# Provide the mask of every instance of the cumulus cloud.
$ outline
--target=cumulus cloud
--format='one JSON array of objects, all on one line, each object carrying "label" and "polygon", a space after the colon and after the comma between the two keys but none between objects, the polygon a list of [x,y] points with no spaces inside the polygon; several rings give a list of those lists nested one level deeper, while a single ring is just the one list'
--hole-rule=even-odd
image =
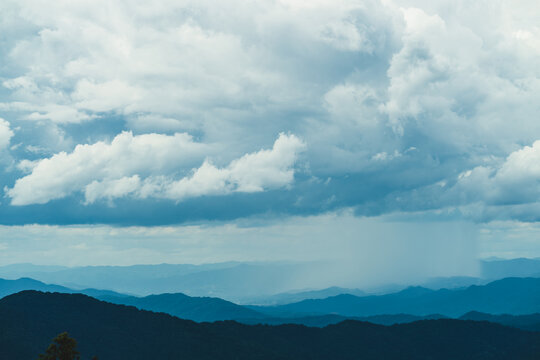
[{"label": "cumulus cloud", "polygon": [[[499,166],[513,151],[540,138],[540,79],[540,31],[535,10],[538,2],[442,0],[437,2],[422,0],[255,1],[157,0],[150,5],[140,0],[37,3],[31,0],[10,0],[0,3],[0,30],[7,39],[0,44],[2,91],[0,115],[9,120],[22,146],[12,154],[20,166],[5,181],[13,204],[42,203],[82,192],[87,204],[123,197],[141,199],[156,197],[178,200],[200,195],[254,192],[291,184],[290,167],[269,160],[264,167],[273,174],[253,175],[260,170],[250,161],[251,176],[243,170],[244,154],[251,154],[263,144],[271,144],[279,133],[294,133],[309,145],[303,156],[313,180],[289,203],[315,210],[320,203],[308,203],[309,194],[325,204],[370,208],[371,213],[481,202],[519,203],[536,195],[534,184],[528,182],[517,192],[504,184]],[[134,142],[144,138],[159,141],[168,161],[161,165],[158,157],[143,161],[116,143],[129,138]],[[97,159],[80,169],[71,166],[75,159],[95,150]],[[471,191],[474,178],[494,185],[490,195]],[[188,158],[179,157],[176,145],[168,144],[171,139],[190,147]],[[420,196],[424,193],[436,194],[438,201]],[[63,176],[54,169],[65,161]],[[335,179],[328,186],[323,179]],[[400,199],[380,203],[379,199]],[[266,161],[261,153],[255,160]],[[185,140],[176,139],[183,132]]]},{"label": "cumulus cloud", "polygon": [[[466,6],[451,6],[444,11],[411,7],[402,9],[406,25],[403,35],[403,46],[392,58],[388,72],[390,83],[388,90],[388,99],[384,107],[391,125],[397,133],[418,132],[432,138],[439,149],[441,144],[453,147],[458,151],[473,151],[480,138],[483,144],[487,144],[493,152],[507,152],[513,144],[534,141],[529,132],[532,128],[537,135],[540,129],[537,121],[533,121],[540,109],[536,101],[532,101],[539,92],[538,71],[531,72],[530,61],[538,56],[537,49],[517,40],[511,33],[527,23],[521,23],[515,9],[511,10],[505,1],[490,14],[489,23],[498,30],[483,28],[468,15],[464,13]],[[483,7],[475,6],[467,9],[478,16],[482,16]],[[509,16],[502,15],[507,9]],[[514,70],[507,69],[510,63]]]},{"label": "cumulus cloud", "polygon": [[17,180],[13,188],[6,190],[6,195],[11,198],[11,205],[43,204],[52,200],[62,198],[76,192],[84,192],[85,202],[88,204],[102,198],[110,200],[129,195],[140,198],[154,197],[171,199],[179,201],[185,198],[207,195],[220,195],[235,192],[258,192],[290,185],[294,178],[294,166],[299,152],[305,148],[304,143],[294,135],[281,134],[275,142],[272,150],[262,150],[242,156],[223,168],[216,167],[208,160],[188,175],[177,180],[173,177],[202,152],[208,149],[206,145],[194,142],[192,138],[185,134],[176,134],[172,136],[153,134],[134,136],[130,133],[126,132],[115,137],[111,143],[100,142],[90,145],[78,145],[72,153],[59,153],[50,158],[30,163],[26,161],[20,164],[21,168],[30,169],[30,174]]},{"label": "cumulus cloud", "polygon": [[139,175],[134,175],[130,177],[123,177],[119,179],[98,181],[94,180],[89,184],[84,187],[85,200],[87,204],[92,203],[101,198],[106,198],[110,201],[115,198],[123,197],[138,190],[140,187],[141,181]]},{"label": "cumulus cloud", "polygon": [[226,194],[232,192],[258,192],[290,185],[294,179],[294,171],[292,167],[295,163],[299,152],[305,148],[305,144],[295,136],[281,134],[274,144],[272,150],[261,150],[257,152],[245,155],[238,159],[232,161],[226,168],[219,169],[206,160],[201,167],[193,171],[193,175],[168,184],[164,194],[166,197],[180,200],[186,197],[205,195]]},{"label": "cumulus cloud", "polygon": [[[277,131],[289,130],[286,119],[269,118],[267,112],[282,111],[312,111],[328,88],[343,80],[360,65],[354,62],[354,53],[377,57],[397,42],[398,36],[394,31],[395,11],[377,1],[339,2],[319,2],[314,6],[306,6],[286,1],[281,2],[266,1],[247,3],[234,0],[218,4],[210,1],[157,1],[150,9],[143,1],[132,0],[111,4],[104,2],[70,4],[62,1],[43,9],[31,1],[8,1],[2,7],[15,14],[24,29],[41,28],[38,33],[22,33],[15,45],[7,49],[7,61],[12,67],[4,86],[12,91],[4,106],[16,107],[29,119],[65,123],[86,121],[104,113],[132,115],[142,121],[158,117],[180,119],[214,137],[215,117],[228,120],[236,132],[252,129],[249,122],[236,124],[238,118],[250,118],[251,122],[272,121]],[[37,67],[31,57],[40,53],[40,63]],[[50,107],[63,107],[64,111],[50,111]],[[325,73],[339,63],[333,74]],[[224,136],[220,128],[215,136]],[[172,130],[177,130],[177,124],[172,124]]]},{"label": "cumulus cloud", "polygon": [[124,132],[115,137],[111,143],[99,142],[93,144],[77,145],[71,153],[61,152],[51,157],[33,162],[30,166],[27,162],[20,163],[25,169],[31,168],[31,173],[17,180],[12,188],[7,190],[6,195],[12,198],[12,205],[43,204],[55,199],[62,198],[82,189],[96,179],[119,179],[129,174],[140,174],[145,175],[163,171],[172,171],[183,165],[189,165],[199,156],[209,150],[209,146],[192,141],[192,137],[184,133],[178,133],[171,136],[156,134],[147,134],[135,136],[130,132]]},{"label": "cumulus cloud", "polygon": [[506,205],[534,203],[540,201],[540,140],[533,142],[532,146],[526,146],[510,154],[501,164],[493,166],[479,166],[460,174],[456,187],[457,192],[467,195],[467,201],[482,201],[490,205]]},{"label": "cumulus cloud", "polygon": [[9,122],[1,118],[0,119],[0,151],[8,147],[11,139],[14,135],[13,131],[11,130]]},{"label": "cumulus cloud", "polygon": [[348,122],[357,125],[365,130],[376,126],[381,120],[380,112],[377,105],[382,103],[380,95],[376,90],[371,87],[357,84],[341,84],[336,86],[326,93],[324,97],[326,107],[335,122]]}]

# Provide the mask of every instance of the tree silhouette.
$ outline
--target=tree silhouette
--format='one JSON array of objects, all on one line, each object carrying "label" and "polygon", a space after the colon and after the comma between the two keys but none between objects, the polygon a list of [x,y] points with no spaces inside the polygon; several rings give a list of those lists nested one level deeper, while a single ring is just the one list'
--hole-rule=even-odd
[{"label": "tree silhouette", "polygon": [[63,332],[55,337],[52,342],[49,346],[44,354],[40,354],[38,360],[80,360],[79,352],[76,349],[77,343],[75,339],[69,337],[68,332]]}]

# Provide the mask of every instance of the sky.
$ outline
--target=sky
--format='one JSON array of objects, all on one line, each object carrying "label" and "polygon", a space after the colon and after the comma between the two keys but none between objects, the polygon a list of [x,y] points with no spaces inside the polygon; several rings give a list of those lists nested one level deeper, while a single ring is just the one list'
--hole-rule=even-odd
[{"label": "sky", "polygon": [[233,260],[250,261],[341,259],[354,263],[370,260],[378,264],[424,264],[421,270],[438,273],[433,258],[450,274],[474,274],[472,259],[492,257],[540,257],[540,34],[538,1],[467,0],[253,0],[59,1],[3,0],[0,7],[0,264],[23,262],[78,265],[152,263],[201,263]]}]

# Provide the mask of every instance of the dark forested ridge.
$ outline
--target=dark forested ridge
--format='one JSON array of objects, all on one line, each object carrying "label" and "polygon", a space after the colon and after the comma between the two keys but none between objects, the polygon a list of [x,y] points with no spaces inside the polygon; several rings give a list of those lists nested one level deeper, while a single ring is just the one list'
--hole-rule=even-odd
[{"label": "dark forested ridge", "polygon": [[[323,327],[342,322],[346,320],[351,320],[367,322],[382,325],[392,325],[396,324],[409,323],[422,320],[445,319],[449,318],[439,314],[435,314],[424,316],[419,316],[404,314],[378,315],[363,317],[348,317],[332,314],[327,314],[325,315],[300,317],[278,318],[269,317],[261,318],[252,318],[236,319],[236,321],[246,324],[266,324],[271,325],[294,324],[299,324],[314,327]],[[486,320],[484,321],[498,322],[490,320]],[[514,326],[520,328],[520,326]]]},{"label": "dark forested ridge", "polygon": [[13,360],[32,359],[47,347],[51,338],[66,330],[78,341],[78,349],[84,355],[97,355],[101,360],[114,359],[379,359],[457,359],[536,359],[540,354],[540,333],[529,332],[486,322],[451,320],[429,320],[387,327],[358,321],[348,321],[322,328],[313,328],[297,325],[268,326],[262,325],[249,326],[230,321],[211,323],[197,323],[162,314],[139,310],[133,307],[111,304],[78,294],[41,293],[34,291],[25,291],[0,299],[0,358]]},{"label": "dark forested ridge", "polygon": [[514,327],[526,330],[536,331],[540,331],[540,313],[531,314],[527,315],[511,315],[507,314],[499,315],[494,315],[483,313],[473,311],[463,315],[459,319],[463,320],[486,321]]}]

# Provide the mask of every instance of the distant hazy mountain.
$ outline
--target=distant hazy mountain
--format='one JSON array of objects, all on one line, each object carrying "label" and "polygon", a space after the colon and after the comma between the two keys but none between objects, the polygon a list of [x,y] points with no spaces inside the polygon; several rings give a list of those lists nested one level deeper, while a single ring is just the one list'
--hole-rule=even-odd
[{"label": "distant hazy mountain", "polygon": [[[64,268],[54,271],[48,267],[42,272],[39,266],[28,267],[22,266],[18,269],[14,266],[0,267],[0,277],[17,278],[22,276],[29,277],[48,283],[53,283],[77,289],[88,288],[102,288],[130,294],[144,295],[181,292],[191,296],[210,296],[236,300],[245,297],[253,297],[273,294],[290,290],[298,287],[302,279],[309,277],[313,264],[272,263],[246,263],[229,262],[225,263],[197,265],[173,265],[169,264],[124,266],[99,266],[68,268]],[[4,272],[11,276],[3,276]]]},{"label": "distant hazy mountain", "polygon": [[55,272],[62,270],[68,269],[70,268],[64,266],[44,265],[37,265],[29,263],[19,263],[15,264],[0,266],[0,277],[12,279],[17,278],[27,277],[31,277],[31,274],[36,272],[40,273]]},{"label": "distant hazy mountain", "polygon": [[[454,277],[438,277],[430,279],[422,283],[421,286],[430,289],[437,290],[445,288],[448,289],[453,289],[466,287],[474,285],[484,285],[488,283],[494,279],[489,280],[475,277],[456,276]],[[504,278],[504,276],[500,278]]]},{"label": "distant hazy mountain", "polygon": [[[256,263],[224,262],[226,263],[196,265],[186,264],[173,264],[118,266],[94,266],[70,268],[59,266],[47,266],[27,264],[17,264],[0,267],[0,278],[13,279],[28,277],[47,283],[62,285],[74,289],[94,288],[107,289],[122,293],[141,296],[164,293],[182,293],[192,296],[205,296],[218,297],[236,302],[266,305],[279,305],[292,302],[297,302],[308,298],[315,299],[342,294],[363,295],[360,290],[344,289],[335,287],[326,289],[310,291],[298,290],[308,286],[315,287],[313,272],[321,267],[319,263],[290,263],[286,262]],[[463,276],[431,279],[419,285],[431,289],[466,287],[472,285],[481,285],[494,280],[509,277],[540,277],[540,259],[514,259],[512,260],[490,260],[481,262],[481,277],[477,278]],[[362,290],[373,294],[392,293],[404,288],[404,284],[378,284],[377,287]]]},{"label": "distant hazy mountain", "polygon": [[14,360],[32,359],[45,350],[53,337],[66,330],[78,343],[78,348],[85,360],[96,354],[100,360],[137,359],[311,359],[315,360],[330,359],[526,359],[532,359],[540,353],[540,333],[524,331],[487,322],[452,320],[429,320],[387,327],[363,322],[348,321],[322,328],[313,328],[295,325],[269,326],[249,326],[233,322],[197,323],[161,314],[138,310],[134,308],[102,302],[83,295],[75,294],[42,293],[31,291],[26,291],[0,299],[0,358]]},{"label": "distant hazy mountain", "polygon": [[368,295],[364,291],[357,289],[352,289],[337,287],[331,287],[324,289],[281,293],[269,296],[257,297],[250,299],[243,299],[244,304],[245,303],[268,306],[269,305],[279,305],[302,301],[308,299],[321,299],[342,294],[349,294],[357,296],[364,296]]},{"label": "distant hazy mountain", "polygon": [[264,317],[265,316],[255,311],[219,298],[201,297],[190,297],[180,293],[168,294],[153,295],[141,298],[133,297],[99,296],[98,298],[111,303],[135,306],[140,309],[166,313],[184,319],[194,320],[199,322],[204,321],[210,321],[242,319],[246,318],[255,319]]},{"label": "distant hazy mountain", "polygon": [[516,258],[518,259],[502,260],[497,260],[481,261],[482,277],[486,279],[499,279],[509,277],[540,277],[540,259]]},{"label": "distant hazy mountain", "polygon": [[[59,284],[75,288],[101,288],[116,289],[121,292],[130,293],[152,293],[154,288],[166,287],[167,282],[191,273],[205,271],[217,270],[239,265],[239,263],[229,263],[198,265],[183,264],[175,265],[168,264],[150,265],[116,266],[107,266],[65,267],[54,267],[24,264],[9,265],[4,267],[0,267],[0,277],[10,278],[29,277],[45,282]],[[159,293],[164,291],[155,291]]]},{"label": "distant hazy mountain", "polygon": [[34,290],[46,292],[60,292],[65,293],[72,292],[71,289],[62,286],[46,284],[36,280],[28,278],[23,278],[15,280],[10,280],[0,279],[0,298],[9,295],[25,290]]},{"label": "distant hazy mountain", "polygon": [[366,316],[384,314],[408,314],[415,315],[442,314],[446,316],[455,317],[471,311],[477,311],[495,314],[527,314],[540,312],[540,278],[509,278],[496,281],[483,286],[471,286],[467,288],[451,290],[443,289],[435,291],[419,287],[412,287],[396,293],[378,296],[359,297],[351,295],[340,295],[324,299],[306,300],[296,303],[286,305],[266,307],[256,306],[249,307],[255,310],[276,317],[327,314],[335,314],[345,316]]},{"label": "distant hazy mountain", "polygon": [[128,295],[125,295],[108,290],[88,289],[74,290],[63,286],[48,284],[29,278],[23,278],[19,279],[13,280],[0,279],[0,298],[26,290],[35,290],[45,292],[74,293],[81,293],[92,297],[111,296],[121,298]]}]

